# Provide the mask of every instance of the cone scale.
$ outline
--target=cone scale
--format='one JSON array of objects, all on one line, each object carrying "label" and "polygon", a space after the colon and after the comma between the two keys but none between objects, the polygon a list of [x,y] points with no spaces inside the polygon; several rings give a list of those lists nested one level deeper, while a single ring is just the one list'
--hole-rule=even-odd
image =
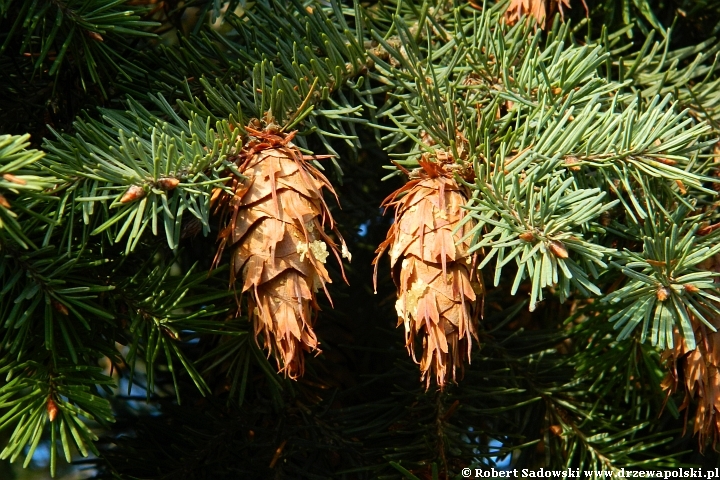
[{"label": "cone scale", "polygon": [[[460,226],[465,216],[462,206],[466,203],[467,198],[449,170],[440,163],[420,160],[421,168],[416,177],[389,196],[382,204],[387,208],[395,208],[395,220],[388,233],[386,240],[379,246],[375,260],[375,279],[379,260],[384,252],[389,251],[393,279],[397,289],[396,309],[398,317],[398,326],[404,325],[406,346],[413,360],[420,365],[421,377],[429,388],[433,376],[441,388],[451,379],[456,382],[458,369],[462,372],[465,360],[469,362],[473,336],[477,340],[477,323],[483,290],[481,278],[475,275],[476,256],[468,254],[469,240],[462,240],[475,224],[469,220]],[[422,356],[418,362],[416,353],[417,343],[422,345]]]},{"label": "cone scale", "polygon": [[[247,299],[247,313],[253,325],[256,341],[262,337],[267,353],[276,359],[279,371],[294,380],[304,373],[304,351],[319,353],[319,343],[313,327],[319,308],[315,295],[322,289],[329,298],[325,284],[332,282],[324,264],[331,252],[343,268],[337,244],[325,232],[326,228],[332,231],[341,243],[342,254],[348,258],[347,247],[337,229],[322,195],[323,187],[335,195],[332,186],[325,176],[307,161],[317,158],[305,156],[291,143],[294,133],[286,134],[272,130],[260,131],[248,127],[246,131],[251,137],[239,154],[236,163],[242,178],[232,175],[228,185],[233,194],[217,189],[213,199],[223,216],[224,226],[219,234],[218,262],[224,249],[230,248],[231,286]],[[237,304],[241,308],[241,296]]]}]

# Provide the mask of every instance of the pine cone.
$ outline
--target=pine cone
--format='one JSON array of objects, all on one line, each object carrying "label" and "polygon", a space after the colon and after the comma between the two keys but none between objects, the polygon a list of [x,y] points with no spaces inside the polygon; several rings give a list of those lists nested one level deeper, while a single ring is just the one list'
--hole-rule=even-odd
[{"label": "pine cone", "polygon": [[[705,325],[692,319],[697,347],[693,350],[688,350],[681,335],[676,331],[674,341],[674,349],[668,350],[663,354],[663,358],[669,361],[669,372],[662,384],[663,389],[668,391],[668,396],[679,387],[685,389],[685,399],[678,410],[686,410],[686,425],[692,399],[697,402],[694,424],[694,434],[698,435],[699,448],[703,451],[708,438],[712,438],[712,444],[714,449],[720,436],[720,361],[720,332],[713,332]],[[682,379],[678,373],[679,369],[682,373]]]},{"label": "pine cone", "polygon": [[[696,399],[697,405],[694,423],[694,432],[698,437],[700,452],[704,450],[708,438],[712,437],[712,444],[714,449],[720,437],[720,360],[720,332],[713,332],[703,323],[690,316],[696,343],[695,350],[689,350],[677,328],[674,337],[674,348],[665,351],[661,357],[668,363],[668,373],[661,385],[667,392],[668,396],[677,390],[678,386],[685,389],[685,398],[679,410],[686,410],[686,425],[691,401]],[[716,254],[697,265],[698,268],[715,273],[720,273],[720,255]],[[682,376],[678,375],[678,370],[682,371]]]},{"label": "pine cone", "polygon": [[459,227],[466,214],[462,208],[467,200],[454,178],[441,164],[421,160],[422,171],[419,179],[412,180],[391,195],[383,203],[383,207],[395,207],[395,221],[389,230],[386,240],[379,246],[374,262],[376,279],[378,261],[385,250],[390,249],[391,264],[394,281],[398,289],[397,311],[398,325],[405,325],[406,346],[416,363],[415,348],[416,337],[422,337],[423,353],[420,363],[421,377],[429,384],[433,374],[440,388],[446,384],[449,369],[455,382],[457,368],[463,369],[463,361],[469,360],[473,337],[477,339],[476,326],[483,289],[481,278],[474,276],[476,257],[468,254],[469,242],[461,239],[473,228],[472,220]]},{"label": "pine cone", "polygon": [[310,164],[297,148],[290,143],[295,134],[262,132],[247,128],[247,132],[255,138],[245,145],[237,160],[238,169],[245,178],[232,177],[230,183],[234,196],[218,190],[218,208],[224,212],[228,222],[219,235],[220,243],[216,263],[227,244],[231,249],[231,287],[237,278],[242,278],[242,293],[248,292],[248,314],[253,324],[256,338],[262,334],[265,347],[276,359],[279,371],[292,378],[302,376],[304,369],[303,350],[318,351],[318,340],[313,330],[317,310],[316,293],[321,287],[329,297],[325,284],[332,283],[324,264],[331,250],[342,266],[337,246],[323,230],[327,225],[340,239],[344,256],[350,258],[345,244],[335,225],[321,192],[323,187],[336,194],[326,177]]},{"label": "pine cone", "polygon": [[[540,28],[544,29],[549,26],[547,20],[554,16],[555,12],[559,10],[560,14],[564,19],[564,7],[570,8],[570,0],[511,0],[510,4],[505,12],[505,19],[509,25],[514,25],[524,15],[529,15],[535,18]],[[588,10],[585,0],[582,0],[586,10]]]}]

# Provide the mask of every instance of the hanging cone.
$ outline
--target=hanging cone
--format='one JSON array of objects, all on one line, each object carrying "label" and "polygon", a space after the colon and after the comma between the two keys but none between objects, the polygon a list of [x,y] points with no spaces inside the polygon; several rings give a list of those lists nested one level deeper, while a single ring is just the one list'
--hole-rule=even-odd
[{"label": "hanging cone", "polygon": [[336,194],[326,177],[306,161],[314,157],[306,157],[291,143],[294,133],[261,132],[248,127],[246,132],[254,138],[245,144],[237,159],[238,170],[245,178],[233,176],[229,183],[234,196],[218,188],[212,197],[223,214],[225,225],[219,235],[220,243],[215,261],[219,261],[222,251],[228,246],[231,250],[231,287],[238,279],[241,283],[240,291],[247,294],[248,315],[253,324],[256,337],[262,335],[266,350],[276,359],[279,371],[292,378],[302,376],[304,369],[303,351],[320,351],[313,326],[317,310],[316,293],[321,287],[329,297],[325,284],[332,283],[324,264],[331,251],[342,266],[337,246],[324,231],[326,227],[332,230],[341,242],[343,256],[350,257],[343,239],[337,230],[322,194],[323,187]]},{"label": "hanging cone", "polygon": [[[674,348],[666,350],[661,357],[668,363],[668,373],[661,385],[667,392],[668,396],[680,388],[685,390],[685,396],[679,410],[685,410],[686,426],[691,403],[694,399],[697,404],[694,421],[694,434],[698,435],[700,451],[704,450],[708,439],[712,437],[712,444],[714,449],[720,437],[720,360],[720,332],[713,332],[703,323],[690,316],[697,347],[693,351],[687,348],[683,338],[676,329],[674,337]],[[716,254],[696,266],[701,269],[720,274],[720,254]],[[698,290],[693,284],[687,284],[685,289],[692,292]]]},{"label": "hanging cone", "polygon": [[[533,16],[543,30],[549,26],[547,20],[552,18],[558,10],[564,19],[564,8],[570,8],[570,0],[511,0],[505,14],[506,21],[509,25],[513,25],[525,15]],[[585,4],[585,0],[583,0],[586,12],[589,10]]]},{"label": "hanging cone", "polygon": [[711,437],[714,449],[720,436],[720,361],[720,332],[713,332],[705,325],[692,319],[697,347],[693,350],[688,350],[681,335],[676,331],[674,341],[675,348],[665,351],[662,357],[669,362],[669,372],[662,384],[663,389],[668,391],[668,396],[680,387],[685,390],[684,400],[678,410],[686,410],[686,424],[689,413],[691,401],[695,400],[697,404],[695,412],[693,433],[697,435],[701,453],[704,449],[707,441]]},{"label": "hanging cone", "polygon": [[467,253],[470,245],[468,241],[460,241],[473,227],[473,222],[467,222],[454,233],[466,214],[462,208],[467,199],[455,180],[443,165],[422,159],[419,178],[412,180],[392,194],[383,203],[383,207],[395,207],[395,220],[388,233],[386,240],[379,246],[375,260],[375,281],[379,257],[389,248],[393,278],[398,290],[396,306],[399,325],[405,325],[406,348],[416,362],[416,340],[421,339],[423,351],[420,363],[421,379],[426,380],[428,388],[433,375],[440,387],[446,385],[449,372],[455,382],[458,367],[462,372],[464,360],[469,360],[473,336],[477,340],[476,325],[483,291],[481,278],[474,276],[476,257]]}]

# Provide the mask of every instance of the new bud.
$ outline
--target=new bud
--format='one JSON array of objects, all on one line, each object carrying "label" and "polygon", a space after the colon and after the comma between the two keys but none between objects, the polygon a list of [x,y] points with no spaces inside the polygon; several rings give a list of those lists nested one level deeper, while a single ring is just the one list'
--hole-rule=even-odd
[{"label": "new bud", "polygon": [[562,242],[558,241],[550,241],[548,246],[550,250],[557,258],[566,259],[569,255],[567,250]]},{"label": "new bud", "polygon": [[52,398],[48,398],[47,405],[47,411],[50,422],[54,422],[54,421],[57,416],[58,412],[58,408],[56,404]]},{"label": "new bud", "polygon": [[581,168],[578,164],[580,163],[578,159],[576,157],[570,156],[565,158],[565,164],[568,168],[569,170],[574,171],[579,171],[582,169]]},{"label": "new bud", "polygon": [[67,316],[69,315],[69,311],[67,307],[63,304],[55,300],[51,301],[53,307],[59,312],[64,315]]},{"label": "new bud", "polygon": [[145,190],[140,186],[136,185],[132,185],[126,190],[125,194],[121,197],[120,203],[129,203],[135,201],[144,197],[145,195]]},{"label": "new bud", "polygon": [[527,242],[532,242],[535,238],[534,234],[531,232],[527,231],[520,234],[519,233],[519,238],[524,241]]},{"label": "new bud", "polygon": [[98,33],[93,31],[86,31],[87,35],[92,39],[99,42],[103,42],[105,40],[104,39],[101,34]]},{"label": "new bud", "polygon": [[157,180],[157,184],[162,190],[169,191],[174,189],[180,184],[180,180],[176,178],[164,177],[166,178],[161,178]]}]

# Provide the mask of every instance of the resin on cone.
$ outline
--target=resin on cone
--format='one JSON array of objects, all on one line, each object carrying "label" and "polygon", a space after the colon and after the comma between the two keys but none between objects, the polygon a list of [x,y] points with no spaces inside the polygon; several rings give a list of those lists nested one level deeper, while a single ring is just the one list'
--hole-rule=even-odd
[{"label": "resin on cone", "polygon": [[249,127],[245,129],[250,137],[239,154],[236,164],[243,177],[232,175],[229,184],[232,194],[220,189],[216,190],[213,200],[224,216],[224,226],[219,235],[220,243],[216,263],[225,247],[230,247],[231,284],[247,298],[248,315],[253,325],[256,338],[262,336],[266,350],[276,359],[279,371],[291,378],[302,376],[304,369],[304,351],[319,351],[317,337],[312,327],[319,308],[315,294],[321,289],[329,296],[325,285],[332,282],[324,264],[332,252],[342,267],[338,246],[326,233],[326,229],[333,231],[340,242],[343,256],[350,257],[343,239],[337,230],[322,194],[323,188],[335,193],[327,178],[308,161],[319,157],[304,156],[291,142],[295,133],[285,134],[271,127],[262,132]]},{"label": "resin on cone", "polygon": [[[404,325],[407,350],[416,362],[420,364],[421,377],[429,386],[433,375],[441,388],[450,378],[455,382],[458,368],[462,373],[464,362],[469,362],[473,336],[477,340],[476,325],[482,297],[482,280],[475,275],[476,263],[475,255],[468,255],[469,240],[462,240],[474,225],[471,221],[462,222],[465,216],[464,206],[466,197],[450,171],[451,167],[424,158],[420,162],[421,168],[410,181],[383,201],[383,206],[395,208],[395,220],[388,233],[386,240],[379,246],[375,260],[375,277],[379,258],[389,249],[393,279],[398,289],[396,307],[399,325]],[[422,343],[422,356],[419,363],[416,354],[417,343]]]}]

